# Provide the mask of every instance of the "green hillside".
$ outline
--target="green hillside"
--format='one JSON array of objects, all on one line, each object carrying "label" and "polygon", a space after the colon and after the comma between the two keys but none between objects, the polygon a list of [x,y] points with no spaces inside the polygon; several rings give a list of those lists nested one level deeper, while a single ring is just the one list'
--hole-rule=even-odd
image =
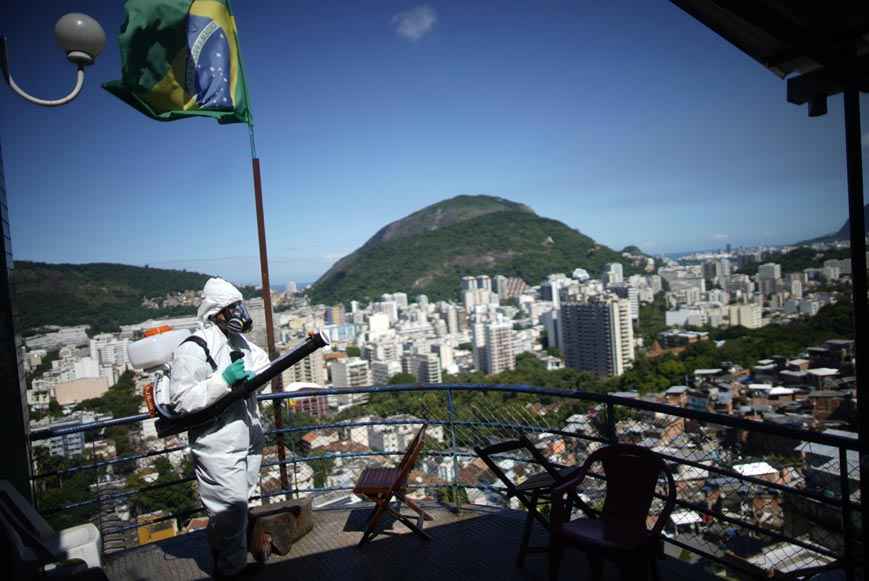
[{"label": "green hillside", "polygon": [[460,195],[431,205],[383,227],[376,233],[360,248],[336,262],[319,280],[328,280],[339,276],[353,264],[355,260],[367,251],[382,243],[409,237],[443,228],[459,222],[500,211],[513,211],[533,213],[531,209],[525,205],[510,201],[499,197],[483,195]]},{"label": "green hillside", "polygon": [[[389,240],[371,240],[358,250],[340,261],[313,285],[308,294],[312,301],[320,303],[345,302],[354,299],[363,301],[373,299],[386,292],[424,293],[434,300],[458,298],[461,276],[481,274],[515,276],[535,285],[548,274],[556,272],[571,272],[578,267],[584,268],[594,275],[601,272],[605,263],[624,260],[619,254],[558,221],[540,217],[522,205],[520,209],[507,209],[484,214],[430,230]],[[429,208],[448,206],[451,200]],[[625,264],[626,271],[630,272],[629,264]]]},{"label": "green hillside", "polygon": [[[19,328],[24,335],[31,334],[45,325],[69,325],[90,324],[95,331],[112,330],[123,324],[137,323],[151,318],[192,315],[191,307],[180,307],[161,309],[149,309],[142,306],[142,299],[164,296],[168,293],[193,289],[200,290],[210,275],[200,273],[105,263],[77,264],[54,264],[20,261],[15,263],[14,277]],[[244,289],[249,293],[253,289]]]},{"label": "green hillside", "polygon": [[384,227],[369,240],[366,245],[412,236],[491,213],[503,211],[512,211],[534,213],[528,206],[498,197],[482,195],[460,195],[431,205]]}]

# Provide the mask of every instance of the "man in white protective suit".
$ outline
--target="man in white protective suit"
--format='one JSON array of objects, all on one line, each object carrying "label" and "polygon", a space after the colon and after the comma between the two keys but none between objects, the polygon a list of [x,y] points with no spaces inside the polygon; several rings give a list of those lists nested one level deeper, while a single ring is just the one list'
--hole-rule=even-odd
[{"label": "man in white protective suit", "polygon": [[[208,537],[213,563],[213,573],[217,578],[237,575],[245,567],[247,556],[248,501],[259,479],[263,434],[260,414],[255,394],[233,404],[208,425],[189,431],[189,439],[200,496],[209,516]],[[188,413],[207,407],[229,393],[232,385],[253,376],[253,370],[258,370],[270,362],[266,352],[249,341],[243,334],[251,329],[252,321],[237,288],[220,278],[211,278],[206,282],[198,315],[204,326],[183,342],[174,352],[169,385],[170,400],[175,413]]]}]

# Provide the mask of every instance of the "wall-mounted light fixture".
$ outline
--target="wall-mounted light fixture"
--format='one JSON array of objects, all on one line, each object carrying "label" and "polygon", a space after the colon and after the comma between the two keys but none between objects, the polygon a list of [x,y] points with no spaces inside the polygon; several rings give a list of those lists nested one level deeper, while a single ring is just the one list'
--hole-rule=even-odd
[{"label": "wall-mounted light fixture", "polygon": [[28,94],[17,85],[11,75],[5,37],[0,36],[0,68],[7,83],[14,92],[26,100],[37,105],[49,107],[55,107],[68,103],[77,97],[84,85],[84,68],[92,64],[105,47],[106,35],[101,25],[94,19],[84,14],[78,13],[70,13],[60,17],[55,26],[55,37],[59,46],[65,51],[67,58],[76,68],[76,79],[75,86],[69,94],[62,98],[54,100],[39,99]]}]

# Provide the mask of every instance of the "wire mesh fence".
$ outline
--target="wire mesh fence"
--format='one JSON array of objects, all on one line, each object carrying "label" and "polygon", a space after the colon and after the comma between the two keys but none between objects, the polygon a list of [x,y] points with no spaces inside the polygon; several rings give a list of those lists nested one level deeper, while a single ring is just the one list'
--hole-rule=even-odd
[{"label": "wire mesh fence", "polygon": [[[533,389],[464,386],[404,387],[399,389],[353,393],[331,390],[322,395],[285,396],[283,428],[276,429],[269,409],[264,411],[266,433],[261,479],[251,504],[274,502],[293,496],[313,495],[316,507],[352,505],[359,501],[351,491],[364,467],[395,465],[421,425],[427,426],[424,450],[407,483],[411,496],[453,507],[478,506],[524,509],[478,455],[477,449],[524,435],[553,466],[580,466],[594,450],[611,443],[627,443],[650,449],[665,459],[675,480],[677,506],[662,527],[669,555],[726,569],[733,575],[784,573],[862,554],[858,451],[818,442],[811,432],[768,433],[756,422],[715,421],[711,413],[701,419],[683,409],[579,393],[551,393]],[[149,541],[148,526],[171,520],[176,532],[197,526],[196,516],[201,516],[185,440],[177,438],[157,444],[142,437],[143,428],[138,421],[131,424],[130,449],[119,457],[92,452],[82,455],[79,462],[54,465],[40,458],[34,485],[40,509],[60,525],[80,521],[98,522],[107,539],[106,552]],[[494,457],[498,468],[519,485],[545,470],[527,451],[517,450]],[[584,481],[579,493],[588,506],[600,509],[606,496],[606,475],[599,469]],[[651,528],[660,517],[666,491],[661,480],[646,523]],[[60,491],[73,479],[83,492],[71,503]]]}]

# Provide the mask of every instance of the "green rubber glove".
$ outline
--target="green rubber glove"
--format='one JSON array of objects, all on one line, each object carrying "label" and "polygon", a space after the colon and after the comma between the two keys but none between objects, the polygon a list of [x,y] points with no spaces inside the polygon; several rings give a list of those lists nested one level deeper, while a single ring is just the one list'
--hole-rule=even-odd
[{"label": "green rubber glove", "polygon": [[248,379],[250,373],[245,370],[243,360],[239,359],[226,367],[222,373],[223,378],[229,385],[233,385],[241,381]]}]

